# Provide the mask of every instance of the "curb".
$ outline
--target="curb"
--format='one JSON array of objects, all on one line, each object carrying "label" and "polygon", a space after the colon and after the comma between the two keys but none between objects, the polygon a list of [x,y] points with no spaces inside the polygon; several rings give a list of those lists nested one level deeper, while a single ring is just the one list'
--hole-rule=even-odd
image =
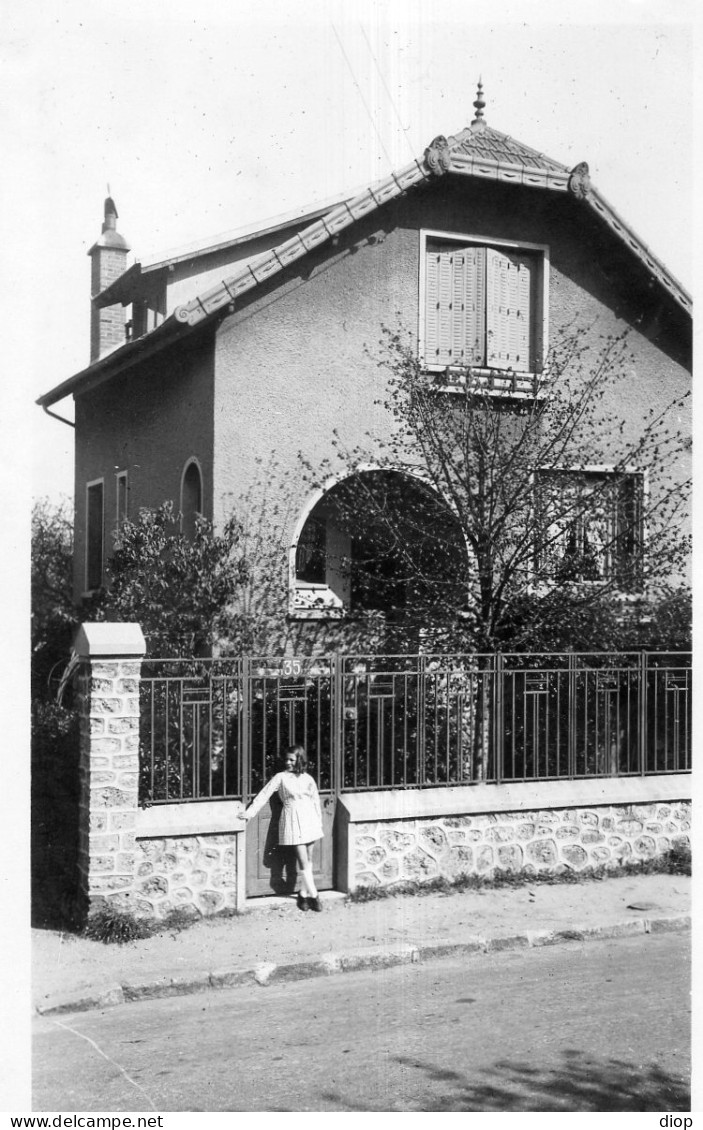
[{"label": "curb", "polygon": [[567,943],[681,931],[691,928],[691,915],[679,915],[665,918],[628,920],[605,926],[582,926],[551,931],[528,931],[514,935],[486,937],[474,936],[432,944],[403,944],[392,947],[363,947],[342,955],[327,953],[316,959],[284,964],[259,963],[249,968],[226,969],[200,973],[168,975],[155,979],[110,984],[100,989],[56,995],[35,1006],[34,1012],[40,1016],[107,1008],[134,1001],[188,995],[203,991],[257,984],[263,987],[343,973],[380,969],[463,955],[523,950]]}]

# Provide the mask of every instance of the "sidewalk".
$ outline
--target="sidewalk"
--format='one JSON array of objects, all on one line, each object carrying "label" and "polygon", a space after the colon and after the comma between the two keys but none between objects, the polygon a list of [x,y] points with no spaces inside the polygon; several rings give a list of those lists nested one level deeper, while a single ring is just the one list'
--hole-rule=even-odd
[{"label": "sidewalk", "polygon": [[300,913],[292,899],[255,899],[245,914],[228,919],[206,918],[180,933],[165,933],[119,947],[53,931],[32,930],[33,1004],[39,1014],[101,1008],[133,1000],[216,989],[254,982],[266,984],[465,953],[479,955],[482,951],[581,942],[596,938],[688,928],[690,924],[691,879],[687,876],[649,875],[560,884],[390,898],[354,904],[335,892],[323,893],[324,913]]}]

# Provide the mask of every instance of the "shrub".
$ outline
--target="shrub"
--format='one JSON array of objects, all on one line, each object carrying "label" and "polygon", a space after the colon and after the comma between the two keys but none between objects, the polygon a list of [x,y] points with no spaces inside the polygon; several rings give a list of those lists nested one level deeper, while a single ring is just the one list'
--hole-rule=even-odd
[{"label": "shrub", "polygon": [[31,871],[33,920],[36,925],[74,928],[80,919],[80,902],[78,892],[79,750],[78,719],[75,711],[60,706],[55,702],[36,699],[32,705],[31,761]]},{"label": "shrub", "polygon": [[107,905],[90,915],[83,929],[83,935],[87,938],[107,944],[115,944],[120,945],[149,937],[153,932],[153,927],[149,922],[137,919],[132,914],[120,911]]}]

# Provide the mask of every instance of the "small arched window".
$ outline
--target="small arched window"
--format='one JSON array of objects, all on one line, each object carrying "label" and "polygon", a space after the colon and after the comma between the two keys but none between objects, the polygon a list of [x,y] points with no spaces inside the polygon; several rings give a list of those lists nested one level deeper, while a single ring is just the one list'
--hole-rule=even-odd
[{"label": "small arched window", "polygon": [[181,489],[181,532],[191,540],[195,534],[196,516],[202,513],[203,500],[202,477],[200,469],[196,461],[192,459],[187,465],[183,475]]}]

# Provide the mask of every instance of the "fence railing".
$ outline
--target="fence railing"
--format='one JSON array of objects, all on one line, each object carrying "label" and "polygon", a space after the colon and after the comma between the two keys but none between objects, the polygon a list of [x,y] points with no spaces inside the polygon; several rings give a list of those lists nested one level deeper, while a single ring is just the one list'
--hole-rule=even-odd
[{"label": "fence railing", "polygon": [[686,653],[605,653],[380,656],[338,655],[324,657],[156,660],[144,662],[141,686],[141,801],[156,804],[223,798],[248,799],[277,770],[283,745],[304,743],[320,792],[330,792],[677,773],[691,770],[691,656]]}]

